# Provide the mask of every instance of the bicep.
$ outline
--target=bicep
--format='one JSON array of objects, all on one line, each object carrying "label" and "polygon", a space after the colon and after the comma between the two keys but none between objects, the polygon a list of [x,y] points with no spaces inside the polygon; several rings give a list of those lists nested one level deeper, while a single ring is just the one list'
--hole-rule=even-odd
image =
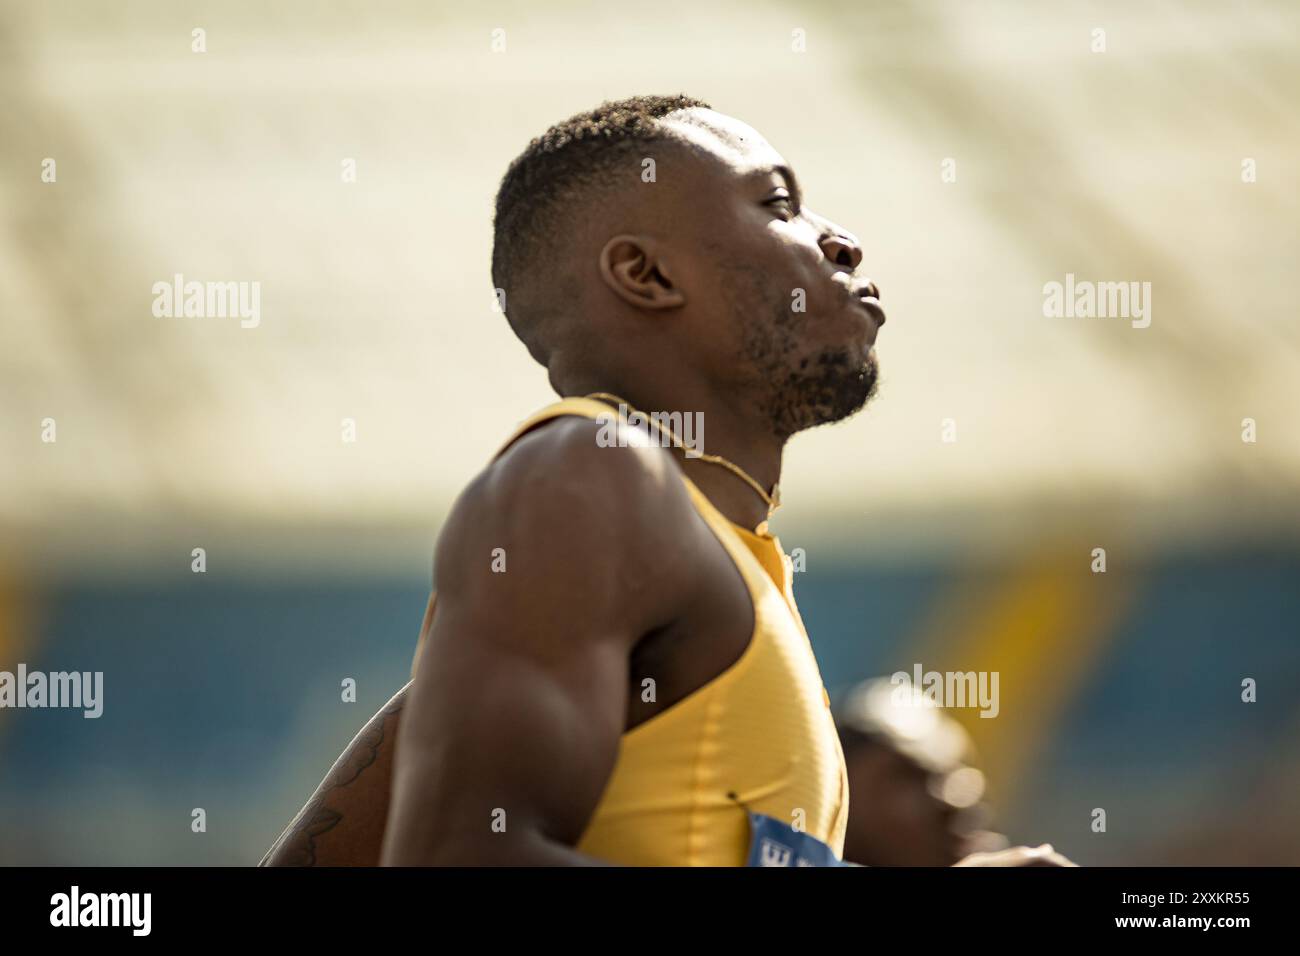
[{"label": "bicep", "polygon": [[518,642],[484,633],[484,618],[492,616],[442,600],[413,688],[400,749],[393,840],[404,843],[412,858],[434,858],[445,848],[482,846],[489,839],[497,850],[538,835],[571,846],[577,843],[614,766],[626,710],[626,658],[617,641],[573,640],[562,653],[533,651],[529,642]]},{"label": "bicep", "polygon": [[564,520],[590,505],[584,500],[563,501],[551,494],[544,508],[510,510],[519,501],[479,495],[452,514],[440,540],[436,560],[437,609],[418,657],[397,754],[387,860],[417,862],[512,850],[518,840],[546,839],[571,846],[577,842],[613,768],[626,716],[628,654],[643,626],[643,610],[625,598],[611,530],[599,518]]}]

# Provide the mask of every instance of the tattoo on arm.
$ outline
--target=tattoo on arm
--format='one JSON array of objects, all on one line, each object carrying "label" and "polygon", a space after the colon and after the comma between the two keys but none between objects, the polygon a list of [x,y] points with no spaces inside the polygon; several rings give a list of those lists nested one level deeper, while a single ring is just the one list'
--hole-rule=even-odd
[{"label": "tattoo on arm", "polygon": [[[388,739],[390,750],[396,719],[390,728],[389,723],[403,708],[409,684],[399,691],[363,728],[340,756],[311,797],[260,861],[259,866],[316,866],[318,861],[318,839],[337,828],[345,816],[338,791],[355,783],[384,753],[384,742]],[[371,785],[369,780],[363,798],[370,798],[361,808],[365,819],[358,822],[358,827],[376,828],[381,839],[383,820],[387,812],[388,780]],[[377,839],[372,851],[364,854],[378,860],[379,847]],[[385,765],[391,764],[391,753],[386,753]]]}]

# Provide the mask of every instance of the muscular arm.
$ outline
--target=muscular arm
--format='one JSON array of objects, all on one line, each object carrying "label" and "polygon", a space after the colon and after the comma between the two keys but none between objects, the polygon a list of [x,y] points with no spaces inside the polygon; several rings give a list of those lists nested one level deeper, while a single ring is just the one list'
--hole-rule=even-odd
[{"label": "muscular arm", "polygon": [[[420,656],[400,729],[390,811],[382,857],[384,864],[488,864],[577,865],[593,862],[574,851],[612,771],[626,719],[629,656],[640,636],[675,619],[689,591],[692,559],[672,560],[673,527],[690,513],[675,465],[661,448],[597,448],[595,422],[568,418],[524,437],[480,477],[457,502],[440,538],[435,562],[438,609]],[[496,548],[504,549],[505,572],[492,571]]]}]

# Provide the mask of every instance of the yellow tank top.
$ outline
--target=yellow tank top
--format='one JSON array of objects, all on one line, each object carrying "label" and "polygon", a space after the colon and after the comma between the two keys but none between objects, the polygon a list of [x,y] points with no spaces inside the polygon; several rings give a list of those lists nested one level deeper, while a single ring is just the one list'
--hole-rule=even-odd
[{"label": "yellow tank top", "polygon": [[[682,478],[696,509],[735,563],[748,589],[754,609],[754,631],[743,655],[718,677],[622,735],[616,765],[577,849],[598,859],[622,865],[740,866],[746,862],[750,845],[749,809],[808,833],[842,856],[848,808],[847,773],[824,685],[793,596],[788,565],[778,540],[761,526],[757,533],[731,523],[684,474]],[[545,408],[523,421],[498,454],[540,423],[566,414],[594,419],[612,414],[609,406],[595,400],[570,397]]]}]

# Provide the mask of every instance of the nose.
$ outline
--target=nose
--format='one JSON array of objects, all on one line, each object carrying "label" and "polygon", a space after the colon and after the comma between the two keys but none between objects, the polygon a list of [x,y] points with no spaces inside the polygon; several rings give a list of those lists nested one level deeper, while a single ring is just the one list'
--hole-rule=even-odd
[{"label": "nose", "polygon": [[823,253],[832,263],[852,271],[857,269],[863,258],[863,255],[859,240],[846,231],[830,225],[819,241]]}]

